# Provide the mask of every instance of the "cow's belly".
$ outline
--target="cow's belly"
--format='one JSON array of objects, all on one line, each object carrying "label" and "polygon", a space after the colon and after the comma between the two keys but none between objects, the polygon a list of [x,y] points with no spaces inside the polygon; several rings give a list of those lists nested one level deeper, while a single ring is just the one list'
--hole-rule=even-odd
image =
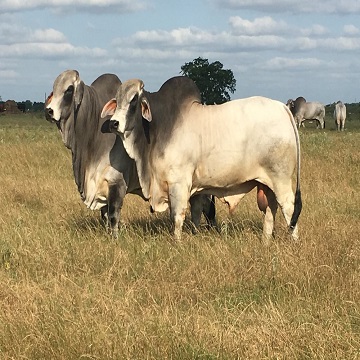
[{"label": "cow's belly", "polygon": [[228,161],[223,159],[220,161],[214,158],[209,157],[208,161],[199,165],[194,172],[193,181],[193,187],[197,186],[205,188],[217,188],[232,189],[239,185],[255,178],[260,175],[261,170],[257,164],[250,166],[240,159],[237,161]]}]

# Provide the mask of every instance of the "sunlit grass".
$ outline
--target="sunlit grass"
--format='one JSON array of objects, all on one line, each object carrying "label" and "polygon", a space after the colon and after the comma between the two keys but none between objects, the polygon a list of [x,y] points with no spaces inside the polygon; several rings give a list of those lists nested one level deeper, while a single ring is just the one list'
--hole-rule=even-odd
[{"label": "sunlit grass", "polygon": [[55,127],[42,119],[21,117],[12,120],[0,118],[0,197],[0,359],[285,359],[360,359],[360,227],[359,223],[360,133],[355,119],[344,134],[331,129],[317,130],[309,126],[301,130],[303,211],[299,220],[301,244],[293,244],[288,236],[282,214],[278,214],[275,239],[268,248],[261,245],[262,216],[257,207],[254,193],[250,193],[238,207],[234,216],[230,220],[225,206],[217,201],[218,220],[222,233],[204,231],[194,236],[187,227],[181,242],[174,243],[170,235],[171,225],[167,214],[150,214],[148,205],[137,196],[126,196],[122,216],[123,224],[117,242],[105,232],[97,212],[88,211],[80,200],[72,175],[70,152],[64,147]]}]

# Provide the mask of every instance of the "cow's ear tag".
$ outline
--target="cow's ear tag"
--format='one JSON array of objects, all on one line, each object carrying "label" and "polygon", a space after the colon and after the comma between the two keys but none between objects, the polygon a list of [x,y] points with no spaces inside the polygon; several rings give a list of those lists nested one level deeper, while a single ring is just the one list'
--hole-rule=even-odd
[{"label": "cow's ear tag", "polygon": [[106,116],[110,116],[114,115],[116,107],[116,99],[114,98],[110,100],[104,105],[101,115],[101,118],[105,118]]},{"label": "cow's ear tag", "polygon": [[152,120],[152,117],[151,113],[150,106],[147,100],[145,99],[146,98],[142,99],[141,103],[142,117],[148,121],[149,122],[153,121]]}]

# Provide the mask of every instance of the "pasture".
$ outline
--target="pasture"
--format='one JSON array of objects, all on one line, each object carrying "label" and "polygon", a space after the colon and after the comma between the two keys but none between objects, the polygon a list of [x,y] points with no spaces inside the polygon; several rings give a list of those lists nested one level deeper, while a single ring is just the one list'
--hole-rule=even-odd
[{"label": "pasture", "polygon": [[47,123],[41,115],[0,116],[0,197],[0,359],[313,359],[360,359],[360,126],[359,105],[354,106],[343,133],[336,132],[331,109],[327,108],[326,130],[316,130],[312,123],[300,130],[302,159],[301,185],[303,200],[303,210],[299,220],[300,244],[292,243],[287,234],[283,217],[279,210],[276,225],[276,237],[268,248],[261,244],[262,216],[257,207],[255,193],[251,191],[239,205],[233,217],[229,218],[225,205],[217,201],[217,215],[221,233],[204,230],[194,236],[186,227],[181,242],[171,242],[168,213],[150,215],[148,205],[137,196],[126,195],[122,215],[123,223],[117,241],[106,234],[99,219],[99,213],[88,210],[81,201],[73,179],[70,152],[63,145],[55,125]]}]

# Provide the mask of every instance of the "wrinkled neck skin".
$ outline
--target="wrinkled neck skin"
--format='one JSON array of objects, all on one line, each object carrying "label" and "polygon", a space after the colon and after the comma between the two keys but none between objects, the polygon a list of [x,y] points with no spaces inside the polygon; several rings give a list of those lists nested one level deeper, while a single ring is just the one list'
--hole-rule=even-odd
[{"label": "wrinkled neck skin", "polygon": [[65,120],[60,120],[60,131],[63,143],[68,149],[73,150],[75,147],[74,125],[74,121],[75,113],[74,108],[71,112],[69,117]]},{"label": "wrinkled neck skin", "polygon": [[[90,163],[96,160],[93,156],[94,152],[93,149],[97,147],[98,144],[93,141],[98,138],[91,135],[95,132],[100,131],[99,124],[100,113],[97,96],[94,90],[90,86],[85,86],[83,98],[80,106],[71,113],[71,122],[65,136],[65,138],[70,146],[72,153],[72,162],[75,181],[82,198],[85,199],[86,195],[84,191],[86,191],[86,167],[88,167]],[[93,119],[94,123],[89,123],[87,119]],[[86,107],[81,105],[86,103]]]},{"label": "wrinkled neck skin", "polygon": [[[143,195],[145,199],[150,199],[150,178],[151,174],[150,159],[149,152],[150,154],[150,147],[146,138],[141,122],[137,122],[135,127],[130,131],[125,130],[124,134],[120,134],[124,147],[130,158],[135,159],[140,186],[141,186]],[[151,141],[151,132],[150,134],[150,143]],[[154,124],[150,124],[151,126]]]}]

